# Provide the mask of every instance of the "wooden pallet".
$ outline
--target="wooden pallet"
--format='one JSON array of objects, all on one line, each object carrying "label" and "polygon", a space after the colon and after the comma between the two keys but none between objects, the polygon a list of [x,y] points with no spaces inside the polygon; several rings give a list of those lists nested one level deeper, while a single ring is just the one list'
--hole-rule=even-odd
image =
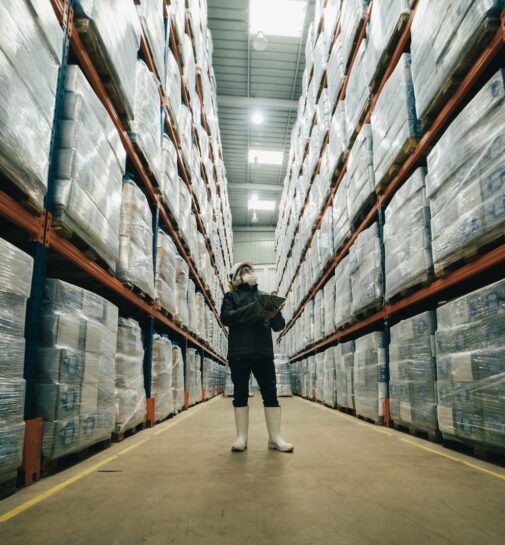
[{"label": "wooden pallet", "polygon": [[110,99],[119,117],[125,128],[131,129],[131,121],[133,118],[133,112],[128,112],[125,97],[121,87],[119,79],[117,75],[111,67],[112,65],[106,53],[106,47],[103,43],[93,21],[84,17],[74,19],[73,25],[73,29],[77,31],[108,93]]},{"label": "wooden pallet", "polygon": [[167,421],[175,416],[175,413],[170,413],[169,415],[161,419],[156,419],[154,422],[155,425],[157,425]]},{"label": "wooden pallet", "polygon": [[0,476],[0,500],[4,499],[14,494],[18,489],[18,471],[16,470]]},{"label": "wooden pallet", "polygon": [[505,448],[501,448],[496,446],[487,445],[475,442],[463,442],[457,438],[443,434],[443,444],[446,448],[490,462],[505,467]]},{"label": "wooden pallet", "polygon": [[140,288],[135,285],[130,281],[125,281],[121,280],[122,284],[129,290],[140,298],[151,304],[154,302],[154,298],[148,294],[147,294]]},{"label": "wooden pallet", "polygon": [[49,476],[68,468],[110,447],[111,445],[111,437],[88,446],[79,451],[62,456],[56,459],[50,459],[43,456],[41,463],[41,476]]},{"label": "wooden pallet", "polygon": [[[0,184],[1,190],[26,209],[36,215],[38,215],[42,213],[44,209],[43,203],[39,203],[31,196],[26,194],[14,181],[0,173]],[[5,173],[7,169],[0,159],[0,167]]]},{"label": "wooden pallet", "polygon": [[372,79],[370,87],[371,91],[375,92],[378,88],[387,69],[390,64],[393,55],[397,45],[410,18],[410,13],[402,13],[391,36],[390,40],[385,48],[377,66],[376,71]]},{"label": "wooden pallet", "polygon": [[381,297],[379,300],[371,304],[367,307],[354,315],[351,323],[354,323],[362,321],[371,315],[380,310],[383,306],[384,302]]},{"label": "wooden pallet", "polygon": [[113,276],[115,275],[115,269],[113,268],[98,254],[96,250],[90,247],[90,246],[73,228],[66,224],[64,219],[53,218],[51,224],[51,229],[70,242],[85,254],[87,258],[94,262]]},{"label": "wooden pallet", "polygon": [[409,137],[400,150],[391,165],[383,176],[380,181],[376,182],[376,191],[381,194],[387,186],[396,175],[410,155],[413,153],[419,143],[420,139],[419,137]]},{"label": "wooden pallet", "polygon": [[500,15],[499,13],[484,20],[472,40],[468,45],[466,51],[459,55],[459,61],[455,68],[438,91],[426,110],[423,114],[420,119],[423,128],[427,129],[430,127],[437,116],[466,76],[469,70],[495,34],[500,25]]},{"label": "wooden pallet", "polygon": [[390,303],[400,300],[417,291],[427,286],[434,280],[435,276],[432,270],[427,272],[426,277],[409,286],[404,288],[391,296],[389,298],[387,302]]},{"label": "wooden pallet", "polygon": [[112,432],[112,442],[120,442],[129,437],[145,429],[147,425],[146,422],[142,422],[126,430],[122,431],[116,431]]},{"label": "wooden pallet", "polygon": [[403,432],[413,436],[423,438],[431,442],[438,443],[442,443],[442,436],[439,430],[424,430],[416,427],[412,425],[407,425],[401,424],[397,422],[392,421],[391,426],[397,431]]},{"label": "wooden pallet", "polygon": [[337,402],[336,407],[336,409],[339,410],[339,411],[352,416],[356,416],[356,414],[355,409],[354,409],[340,405]]},{"label": "wooden pallet", "polygon": [[372,424],[377,425],[384,425],[384,417],[382,416],[378,416],[376,421],[373,419],[356,413],[356,417],[362,421]]},{"label": "wooden pallet", "polygon": [[478,239],[474,240],[471,244],[459,250],[455,256],[450,256],[442,263],[435,263],[434,267],[434,271],[436,278],[443,278],[449,275],[450,273],[464,265],[473,261],[480,256],[497,247],[505,242],[505,232],[503,232],[503,227],[499,227],[485,234]]}]

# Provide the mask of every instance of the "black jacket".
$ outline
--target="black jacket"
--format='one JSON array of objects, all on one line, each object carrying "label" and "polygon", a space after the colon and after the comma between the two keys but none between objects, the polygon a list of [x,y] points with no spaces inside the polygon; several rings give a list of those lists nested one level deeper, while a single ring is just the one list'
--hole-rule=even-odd
[{"label": "black jacket", "polygon": [[280,311],[273,320],[260,321],[256,323],[246,322],[241,322],[241,317],[247,307],[252,306],[261,292],[256,288],[243,283],[235,290],[225,294],[221,310],[221,320],[225,326],[229,326],[228,353],[228,360],[238,356],[251,355],[256,355],[274,358],[273,346],[271,330],[279,333],[285,326],[285,321]]}]

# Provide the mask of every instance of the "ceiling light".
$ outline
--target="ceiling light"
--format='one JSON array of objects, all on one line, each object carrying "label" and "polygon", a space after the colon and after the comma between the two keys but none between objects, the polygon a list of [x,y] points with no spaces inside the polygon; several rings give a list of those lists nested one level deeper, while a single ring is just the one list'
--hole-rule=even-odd
[{"label": "ceiling light", "polygon": [[251,219],[251,223],[257,223],[258,221],[258,219],[256,211],[254,209],[253,214]]},{"label": "ceiling light", "polygon": [[252,123],[256,125],[262,124],[264,122],[264,118],[261,112],[256,112],[252,115],[251,119]]},{"label": "ceiling light", "polygon": [[251,210],[256,210],[271,211],[275,210],[275,201],[266,201],[262,200],[250,199],[248,202],[248,209]]},{"label": "ceiling light", "polygon": [[265,35],[292,37],[299,37],[302,35],[305,19],[305,15],[307,4],[307,0],[270,0],[250,0],[249,5],[250,12],[249,16],[250,24],[250,33],[255,34],[261,32]]},{"label": "ceiling light", "polygon": [[253,41],[253,48],[257,51],[264,51],[267,49],[268,45],[268,40],[262,31],[260,31],[254,36]]},{"label": "ceiling light", "polygon": [[272,165],[282,165],[283,161],[283,151],[277,151],[254,149],[249,149],[249,163],[258,163]]},{"label": "ceiling light", "polygon": [[250,198],[250,201],[257,201],[258,199],[258,197],[256,193],[253,193]]}]

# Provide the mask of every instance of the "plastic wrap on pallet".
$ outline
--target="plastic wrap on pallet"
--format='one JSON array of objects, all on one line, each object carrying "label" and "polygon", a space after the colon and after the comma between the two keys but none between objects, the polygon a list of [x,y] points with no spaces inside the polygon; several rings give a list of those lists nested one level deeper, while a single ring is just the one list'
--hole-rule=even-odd
[{"label": "plastic wrap on pallet", "polygon": [[157,262],[155,281],[155,298],[160,307],[166,310],[173,316],[175,316],[177,307],[176,302],[176,258],[177,252],[176,247],[170,236],[160,229],[157,238],[157,253],[156,264]]},{"label": "plastic wrap on pallet", "polygon": [[436,114],[438,110],[447,100],[443,93],[466,75],[469,65],[483,49],[482,44],[479,50],[476,46],[486,35],[490,37],[490,29],[498,28],[499,12],[504,9],[503,0],[481,0],[473,2],[467,1],[462,4],[458,2],[440,2],[436,0],[419,0],[411,30],[412,71],[418,115],[426,126],[429,114]]},{"label": "plastic wrap on pallet", "polygon": [[226,378],[224,394],[225,397],[233,397],[234,395],[234,387],[231,376],[231,371],[229,367],[227,367],[227,371]]},{"label": "plastic wrap on pallet", "polygon": [[347,200],[348,198],[348,184],[349,178],[348,174],[345,174],[341,181],[339,186],[336,191],[333,201],[333,238],[334,251],[337,252],[343,245],[350,235],[351,230],[351,226],[349,218],[349,208]]},{"label": "plastic wrap on pallet", "polygon": [[319,260],[320,268],[324,269],[329,262],[333,258],[334,252],[334,243],[333,220],[333,209],[330,205],[326,210],[323,216],[319,230],[320,236],[320,245]]},{"label": "plastic wrap on pallet", "polygon": [[343,85],[345,76],[343,59],[342,56],[342,37],[340,33],[331,49],[327,66],[327,79],[328,99],[331,111],[337,102],[337,101]]},{"label": "plastic wrap on pallet", "polygon": [[120,318],[118,323],[117,342],[117,350],[115,364],[115,432],[121,432],[130,429],[145,421],[146,415],[146,398],[144,386],[144,376],[143,372],[144,352],[141,328],[136,320]]},{"label": "plastic wrap on pallet", "polygon": [[367,46],[366,39],[363,39],[357,53],[355,60],[348,78],[345,100],[346,128],[346,144],[350,143],[355,132],[359,127],[359,123],[364,115],[366,106],[370,97],[370,92],[368,84],[368,73]]},{"label": "plastic wrap on pallet", "polygon": [[505,279],[468,294],[442,306],[437,309],[438,328],[436,333],[437,357],[438,422],[444,437],[473,445],[480,445],[503,452],[505,443]]},{"label": "plastic wrap on pallet", "polygon": [[163,201],[167,206],[173,216],[177,219],[179,208],[179,187],[180,179],[178,173],[177,151],[175,146],[169,137],[165,133],[162,140],[161,163],[161,178],[160,187]]},{"label": "plastic wrap on pallet", "polygon": [[188,295],[189,273],[189,267],[185,260],[177,254],[175,263],[176,265],[176,303],[177,317],[184,325],[188,325],[189,320],[188,309]]},{"label": "plastic wrap on pallet", "polygon": [[196,335],[202,338],[206,338],[203,334],[203,328],[204,316],[203,318],[204,311],[205,301],[204,297],[202,293],[196,293],[195,298],[195,327],[194,331]]},{"label": "plastic wrap on pallet", "polygon": [[383,295],[383,277],[381,251],[378,226],[375,222],[373,225],[359,234],[349,252],[350,262],[350,271],[352,291],[352,299],[351,308],[353,316],[358,316],[363,313],[375,309],[382,303]]},{"label": "plastic wrap on pallet", "polygon": [[451,124],[437,143],[428,157],[428,174],[426,178],[427,195],[430,202],[433,256],[435,272],[439,273],[467,255],[476,253],[478,249],[502,237],[505,226],[504,188],[505,156],[505,89],[504,84],[505,72],[502,68],[491,78]]},{"label": "plastic wrap on pallet", "polygon": [[176,124],[178,123],[179,110],[182,100],[182,96],[181,85],[182,85],[180,69],[178,64],[172,52],[168,46],[166,49],[166,77],[165,90],[172,116],[172,122]]},{"label": "plastic wrap on pallet", "polygon": [[335,380],[336,398],[336,403],[341,407],[351,409],[355,409],[354,394],[354,361],[355,341],[350,341],[338,344],[334,349],[335,371],[336,376]]},{"label": "plastic wrap on pallet", "polygon": [[386,63],[392,53],[393,39],[397,34],[399,29],[402,28],[401,22],[405,20],[410,13],[410,0],[374,0],[372,5],[370,19],[368,35],[369,45],[369,75],[371,79],[380,77],[387,67]]},{"label": "plastic wrap on pallet", "polygon": [[187,305],[188,311],[188,326],[190,330],[194,333],[196,330],[196,316],[195,293],[196,295],[195,285],[194,281],[190,279],[188,283]]},{"label": "plastic wrap on pallet", "polygon": [[153,337],[152,362],[151,377],[152,375],[151,390],[151,397],[155,397],[155,421],[163,420],[163,419],[175,412],[173,386],[173,346],[171,341],[164,336],[156,334]]},{"label": "plastic wrap on pallet", "polygon": [[323,401],[326,406],[334,407],[336,401],[335,378],[335,370],[334,347],[330,347],[323,352]]},{"label": "plastic wrap on pallet", "polygon": [[116,276],[121,280],[132,284],[150,296],[154,298],[153,247],[152,216],[147,199],[143,193],[133,181],[125,178],[123,185],[119,233],[120,246],[118,263],[116,269]]},{"label": "plastic wrap on pallet", "polygon": [[340,16],[341,6],[341,0],[328,0],[324,9],[324,32],[326,36],[326,39],[330,44],[333,39]]},{"label": "plastic wrap on pallet", "polygon": [[22,465],[22,460],[25,424],[22,420],[12,424],[1,422],[0,429],[0,484],[6,478],[16,477],[18,468]]},{"label": "plastic wrap on pallet", "polygon": [[179,108],[178,120],[178,129],[181,145],[180,145],[183,157],[187,166],[189,165],[191,160],[192,136],[192,117],[191,112],[185,104],[181,104]]},{"label": "plastic wrap on pallet", "polygon": [[410,68],[411,56],[405,52],[400,58],[396,67],[386,83],[380,94],[371,116],[371,123],[373,146],[373,160],[376,185],[382,188],[392,176],[392,171],[397,164],[401,164],[413,148],[422,131],[416,112],[414,93]]},{"label": "plastic wrap on pallet", "polygon": [[329,155],[327,168],[330,177],[335,174],[335,168],[342,163],[346,149],[345,111],[344,102],[340,101],[337,106],[331,120],[328,144],[324,153]]},{"label": "plastic wrap on pallet", "polygon": [[123,0],[111,0],[107,2],[103,2],[96,0],[76,0],[73,7],[75,12],[75,20],[79,28],[79,18],[89,19],[91,38],[105,59],[111,79],[117,82],[117,88],[120,93],[121,106],[129,120],[133,119],[135,96],[135,80],[132,76],[135,72],[135,68],[137,61],[137,54],[140,45],[141,25],[133,2],[124,3]]},{"label": "plastic wrap on pallet", "polygon": [[368,0],[342,0],[340,20],[340,30],[342,38],[342,52],[344,67],[347,66],[351,59],[353,47],[357,40],[360,24],[364,17],[367,9]]},{"label": "plastic wrap on pallet", "polygon": [[10,0],[0,5],[0,125],[2,129],[2,135],[0,139],[0,168],[35,205],[42,207],[47,188],[48,165],[55,101],[58,72],[63,41],[63,33],[50,3],[39,0],[28,0],[18,1]]},{"label": "plastic wrap on pallet", "polygon": [[349,211],[349,220],[351,224],[355,224],[359,222],[363,214],[370,205],[375,196],[375,182],[373,156],[372,133],[370,124],[365,124],[361,129],[351,150],[348,157],[346,174],[348,187],[348,193],[347,200]]},{"label": "plastic wrap on pallet", "polygon": [[34,390],[36,412],[44,418],[42,452],[45,457],[52,459],[80,450],[94,443],[109,437],[114,428],[115,400],[115,364],[118,322],[118,311],[116,307],[98,295],[60,280],[48,279],[45,284],[43,313],[41,322],[40,343],[40,361]]},{"label": "plastic wrap on pallet", "polygon": [[351,257],[347,255],[339,262],[335,269],[335,313],[334,318],[335,324],[335,328],[338,329],[351,321],[351,309],[352,295],[350,269]]},{"label": "plastic wrap on pallet", "polygon": [[136,88],[134,118],[131,128],[131,134],[132,139],[140,149],[145,159],[150,170],[154,175],[159,185],[161,180],[161,140],[162,130],[161,126],[160,103],[157,78],[148,68],[144,61],[138,60],[136,70]]},{"label": "plastic wrap on pallet", "polygon": [[111,268],[115,268],[119,250],[119,218],[120,214],[122,179],[125,167],[126,155],[117,131],[110,117],[78,66],[70,65],[67,69],[65,84],[65,97],[62,116],[56,172],[53,218],[84,240]]},{"label": "plastic wrap on pallet", "polygon": [[319,90],[323,77],[326,68],[328,57],[328,43],[325,34],[321,33],[317,39],[314,51],[314,60],[313,79],[316,90]]},{"label": "plastic wrap on pallet", "polygon": [[197,363],[197,359],[198,355],[196,350],[192,348],[188,348],[186,351],[185,374],[185,389],[188,398],[188,402],[190,406],[195,404],[196,400],[196,381]]},{"label": "plastic wrap on pallet", "polygon": [[187,87],[190,98],[190,102],[193,104],[197,98],[195,94],[196,67],[191,38],[185,33],[183,37],[183,53],[182,57],[183,61],[183,79]]},{"label": "plastic wrap on pallet", "polygon": [[353,383],[353,387],[356,413],[375,422],[380,422],[384,415],[384,401],[386,397],[388,382],[384,333],[380,332],[373,332],[355,340]]},{"label": "plastic wrap on pallet", "polygon": [[179,177],[179,209],[178,214],[176,218],[178,226],[178,230],[186,237],[188,236],[190,216],[191,212],[192,205],[192,201],[190,192],[185,182]]},{"label": "plastic wrap on pallet", "polygon": [[172,353],[172,392],[174,404],[174,409],[176,413],[182,410],[184,403],[184,365],[181,347],[173,344]]},{"label": "plastic wrap on pallet", "polygon": [[389,391],[391,419],[398,424],[429,432],[438,430],[437,413],[435,342],[436,318],[435,312],[429,311],[403,321],[391,327],[390,333],[389,356]]},{"label": "plastic wrap on pallet", "polygon": [[278,396],[292,396],[291,383],[291,373],[289,360],[286,354],[276,354],[274,361],[276,377],[276,387]]},{"label": "plastic wrap on pallet", "polygon": [[164,4],[164,0],[140,0],[137,4],[137,10],[142,28],[151,52],[155,66],[157,70],[160,79],[160,83],[165,84],[165,72],[164,55],[165,33],[163,8]]},{"label": "plastic wrap on pallet", "polygon": [[317,401],[324,402],[324,352],[317,352],[315,356],[315,398]]},{"label": "plastic wrap on pallet", "polygon": [[327,282],[324,287],[324,335],[322,336],[326,337],[335,331],[335,276],[331,276]]},{"label": "plastic wrap on pallet", "polygon": [[389,300],[413,287],[427,283],[433,273],[433,263],[431,249],[430,214],[425,185],[425,168],[418,168],[414,173],[394,195],[385,212],[384,236],[386,299]]}]

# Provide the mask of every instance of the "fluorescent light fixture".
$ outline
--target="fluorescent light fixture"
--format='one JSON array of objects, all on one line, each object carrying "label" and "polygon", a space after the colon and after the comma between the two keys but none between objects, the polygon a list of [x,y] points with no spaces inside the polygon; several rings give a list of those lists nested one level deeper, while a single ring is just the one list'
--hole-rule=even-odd
[{"label": "fluorescent light fixture", "polygon": [[251,118],[252,123],[256,125],[262,124],[264,122],[264,118],[261,112],[254,112]]},{"label": "fluorescent light fixture", "polygon": [[275,201],[265,201],[254,199],[251,198],[248,202],[248,209],[251,210],[256,210],[271,211],[275,210]]},{"label": "fluorescent light fixture", "polygon": [[249,7],[250,33],[255,34],[262,31],[265,35],[291,37],[299,37],[302,35],[307,4],[307,0],[249,0]]},{"label": "fluorescent light fixture", "polygon": [[283,161],[283,151],[277,151],[254,149],[249,149],[249,163],[255,163],[271,165],[282,165]]},{"label": "fluorescent light fixture", "polygon": [[257,223],[258,221],[258,219],[256,211],[254,209],[253,214],[251,219],[251,223]]},{"label": "fluorescent light fixture", "polygon": [[254,36],[253,41],[253,48],[257,51],[265,51],[268,47],[268,40],[262,31],[260,31]]}]

